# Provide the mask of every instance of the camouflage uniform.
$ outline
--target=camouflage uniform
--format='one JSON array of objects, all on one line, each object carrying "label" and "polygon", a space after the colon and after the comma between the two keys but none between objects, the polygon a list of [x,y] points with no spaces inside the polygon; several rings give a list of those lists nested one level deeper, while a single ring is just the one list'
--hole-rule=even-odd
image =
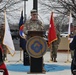
[{"label": "camouflage uniform", "polygon": [[26,35],[28,32],[29,31],[39,31],[43,30],[43,26],[41,21],[39,20],[33,21],[30,19],[31,20],[27,20],[25,24],[24,31]]},{"label": "camouflage uniform", "polygon": [[57,62],[56,60],[57,56],[58,44],[59,46],[60,40],[60,34],[58,30],[56,31],[57,33],[57,40],[52,43],[52,48],[51,55],[52,61]]},{"label": "camouflage uniform", "polygon": [[43,26],[41,21],[39,20],[38,19],[38,15],[37,10],[33,9],[34,10],[31,10],[30,14],[31,12],[31,19],[26,21],[25,23],[24,30],[25,34],[28,34],[28,31],[39,31],[43,30]]},{"label": "camouflage uniform", "polygon": [[[27,36],[28,32],[29,31],[39,31],[43,30],[42,22],[38,20],[34,21],[33,22],[30,18],[30,20],[27,20],[24,27],[24,32]],[[28,40],[30,38],[29,34],[26,39]]]},{"label": "camouflage uniform", "polygon": [[[41,21],[39,19],[38,21],[38,17],[36,20],[32,20],[32,18],[28,20],[25,22],[24,31],[24,32],[27,36],[29,30],[30,31],[40,31],[44,30],[44,28]],[[31,12],[31,14],[34,13],[38,13],[36,12]],[[26,38],[29,39],[29,37]],[[42,59],[43,61],[43,58]]]}]

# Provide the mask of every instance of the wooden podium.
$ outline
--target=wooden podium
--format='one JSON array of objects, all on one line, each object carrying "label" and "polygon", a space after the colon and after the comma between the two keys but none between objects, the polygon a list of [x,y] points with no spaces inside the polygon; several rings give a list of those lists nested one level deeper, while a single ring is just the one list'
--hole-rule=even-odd
[{"label": "wooden podium", "polygon": [[28,35],[27,33],[28,39],[32,37],[37,36],[44,37],[45,35],[45,31],[28,31]]},{"label": "wooden podium", "polygon": [[[29,73],[43,73],[43,56],[42,57],[37,58],[30,56],[30,72]],[[40,36],[40,37],[43,37],[45,35],[45,31],[28,31],[28,34],[27,35],[29,39],[28,40],[31,39],[32,37],[34,37],[34,36]],[[28,53],[28,54],[30,54]],[[26,48],[27,49],[27,48]],[[28,52],[28,51],[27,51]]]}]

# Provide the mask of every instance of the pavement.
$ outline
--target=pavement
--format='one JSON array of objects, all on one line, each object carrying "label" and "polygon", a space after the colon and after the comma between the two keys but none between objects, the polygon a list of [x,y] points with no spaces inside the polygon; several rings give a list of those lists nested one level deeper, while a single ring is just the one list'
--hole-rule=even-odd
[{"label": "pavement", "polygon": [[[23,71],[25,72],[18,71],[13,70],[15,71],[11,70],[8,69],[9,75],[72,75],[71,72],[70,68],[71,62],[71,54],[68,54],[68,52],[58,52],[57,55],[57,62],[51,62],[50,59],[50,51],[47,51],[43,57],[44,59],[44,63],[48,65],[49,65],[50,69],[51,70],[44,73],[37,73],[31,74],[33,73],[29,74],[27,73],[29,72]],[[23,51],[16,51],[16,53],[13,57],[9,54],[7,54],[7,61],[6,59],[5,63],[7,67],[8,68],[7,64],[8,65],[15,64],[23,64]],[[54,64],[54,66],[57,65],[58,66],[57,70],[55,67],[51,68]],[[66,67],[69,66],[69,68],[67,69],[63,68],[65,69],[62,69],[65,65]],[[50,67],[50,65],[51,65],[51,66]],[[62,67],[59,67],[60,66]],[[12,69],[12,68],[11,67],[11,69]]]}]

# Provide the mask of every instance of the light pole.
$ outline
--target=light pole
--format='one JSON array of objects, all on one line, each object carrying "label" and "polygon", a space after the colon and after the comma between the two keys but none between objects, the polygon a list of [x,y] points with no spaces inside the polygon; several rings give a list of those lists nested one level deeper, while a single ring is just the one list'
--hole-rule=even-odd
[{"label": "light pole", "polygon": [[0,2],[1,4],[2,0],[0,0]]},{"label": "light pole", "polygon": [[29,1],[27,0],[23,0],[24,2],[24,23],[26,20],[26,1]]},{"label": "light pole", "polygon": [[33,9],[36,9],[38,12],[38,0],[33,0]]}]

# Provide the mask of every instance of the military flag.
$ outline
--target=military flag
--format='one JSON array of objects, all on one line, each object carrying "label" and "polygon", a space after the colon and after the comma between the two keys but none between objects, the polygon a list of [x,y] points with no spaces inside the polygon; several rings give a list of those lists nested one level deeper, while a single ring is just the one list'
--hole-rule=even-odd
[{"label": "military flag", "polygon": [[15,49],[14,45],[11,34],[9,25],[8,24],[6,13],[5,11],[5,31],[3,40],[3,44],[7,47],[9,51],[12,56],[15,54]]},{"label": "military flag", "polygon": [[23,38],[25,35],[23,31],[24,25],[23,16],[23,12],[22,10],[20,19],[19,24],[19,28],[20,40],[20,46],[24,51],[26,47],[25,48],[26,44],[26,40]]},{"label": "military flag", "polygon": [[[73,39],[73,38],[70,37],[71,33],[71,29],[72,19],[73,21],[72,16],[70,11],[69,20],[68,31],[68,47],[69,45],[69,43],[71,43]],[[67,62],[69,62],[69,52],[70,54],[69,50],[69,46],[68,48],[67,57]]]},{"label": "military flag", "polygon": [[26,37],[25,36],[24,32],[23,31],[24,25],[21,25],[19,29],[19,33],[22,38]]},{"label": "military flag", "polygon": [[49,29],[48,36],[48,47],[53,41],[57,40],[56,31],[54,23],[53,11],[51,14]]}]

